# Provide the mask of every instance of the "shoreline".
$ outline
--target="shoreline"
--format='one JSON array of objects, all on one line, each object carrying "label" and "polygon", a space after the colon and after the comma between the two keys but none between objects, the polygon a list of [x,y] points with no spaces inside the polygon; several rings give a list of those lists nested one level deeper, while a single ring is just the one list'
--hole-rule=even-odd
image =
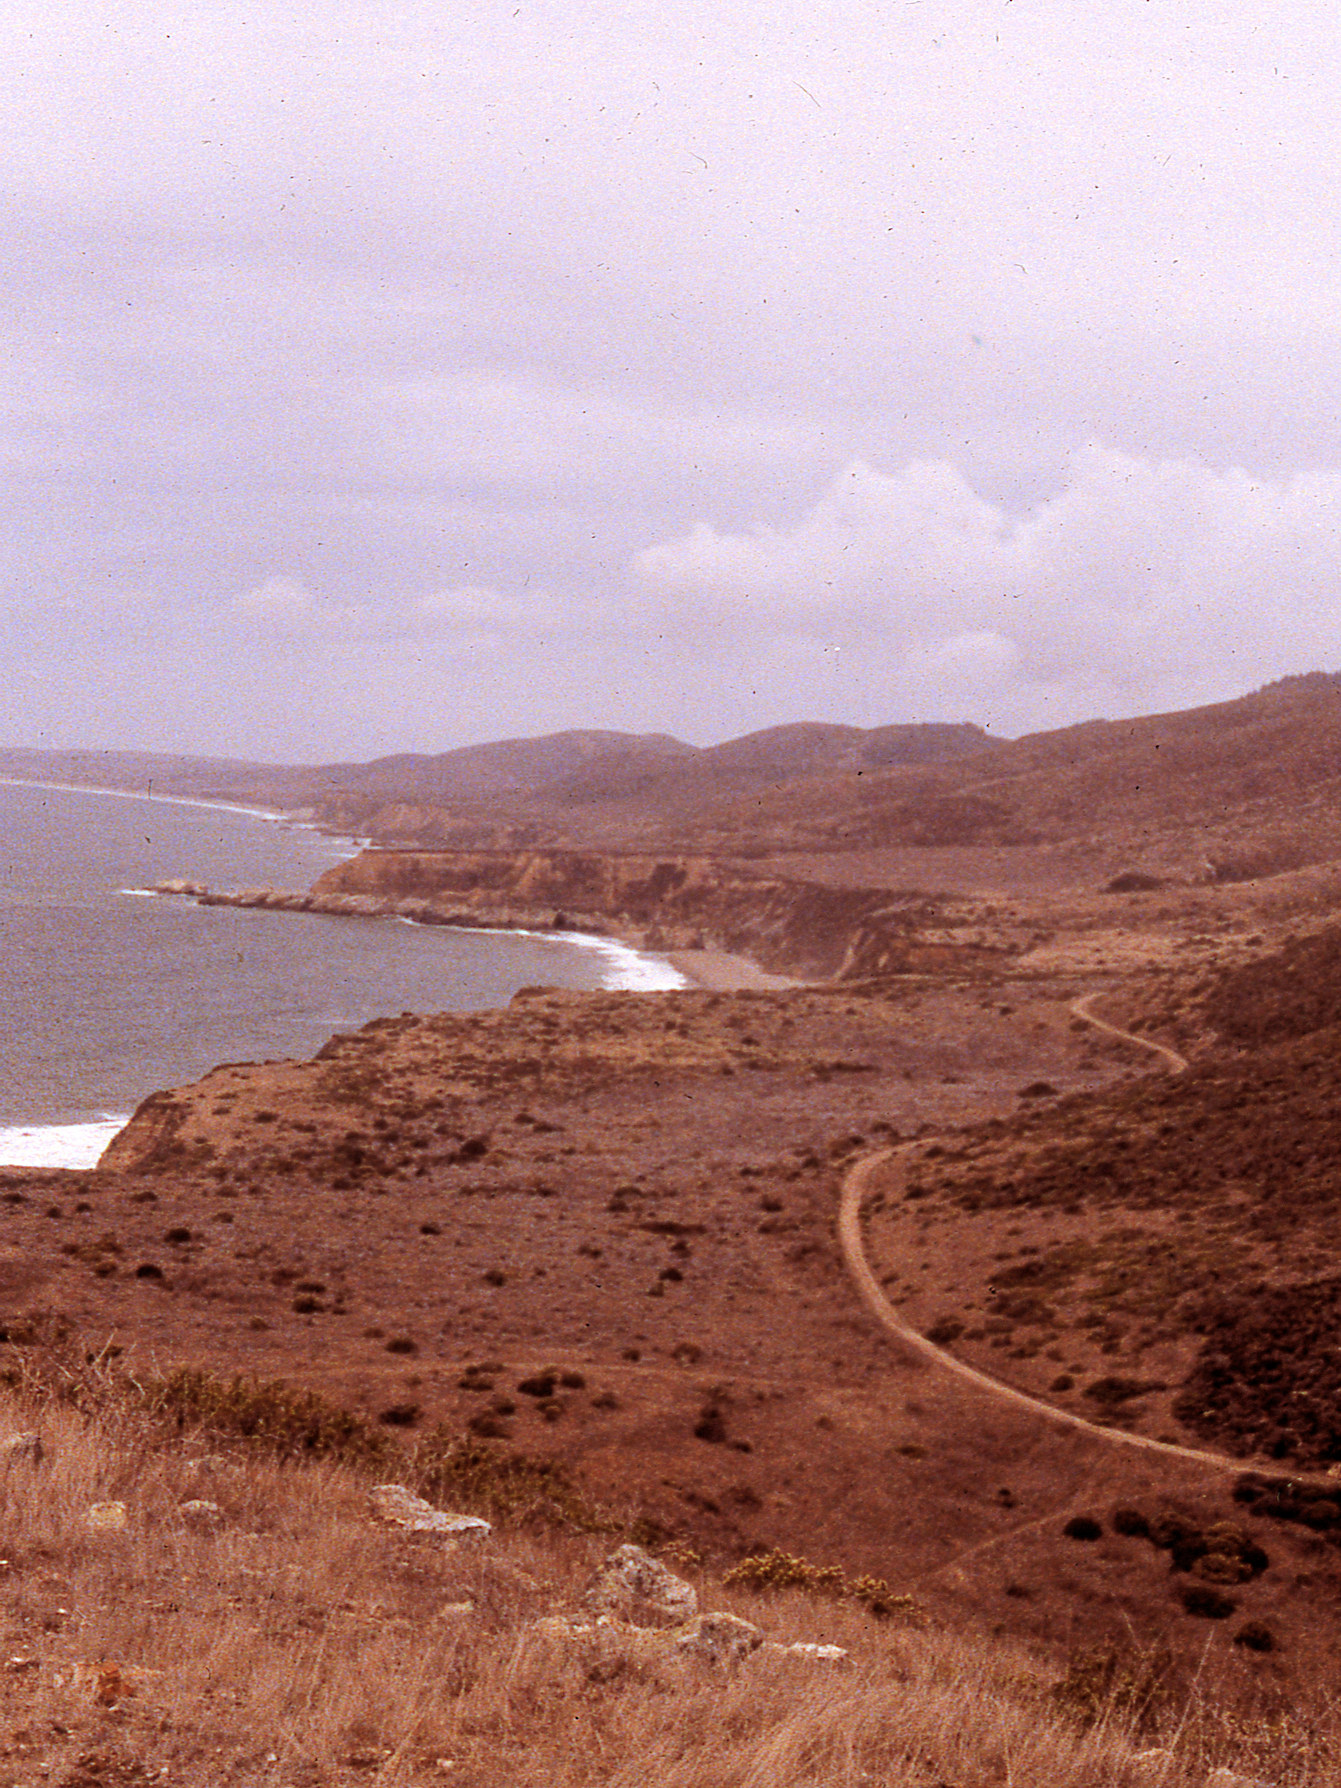
[{"label": "shoreline", "polygon": [[[298,819],[289,811],[206,798],[87,784],[75,784],[35,780],[0,775],[0,786],[27,788],[65,793],[88,794],[187,806],[255,817],[271,823],[284,823],[298,829],[321,832],[314,822]],[[348,839],[351,844],[362,845],[360,840]]]},{"label": "shoreline", "polygon": [[769,973],[745,956],[715,949],[702,949],[664,951],[664,959],[685,978],[692,987],[715,992],[770,991],[803,987],[811,984],[796,978]]},{"label": "shoreline", "polygon": [[[744,956],[712,949],[697,949],[657,953],[641,951],[621,941],[578,934],[525,933],[521,935],[560,937],[563,942],[611,957],[626,971],[641,962],[652,968],[666,963],[681,979],[678,987],[638,981],[636,975],[624,986],[606,987],[605,991],[651,992],[704,991],[720,992],[775,991],[808,985],[793,978],[769,974]],[[0,1174],[13,1170],[52,1169],[71,1171],[92,1171],[111,1140],[130,1120],[130,1112],[122,1116],[44,1124],[33,1120],[0,1126],[0,1157]]]},{"label": "shoreline", "polygon": [[[629,936],[565,928],[557,931],[527,923],[520,924],[461,925],[460,930],[502,933],[555,942],[586,957],[596,971],[594,991],[662,992],[695,990],[721,992],[780,990],[805,984],[793,978],[770,974],[743,955],[710,948],[659,950],[647,948]],[[47,1121],[31,1117],[0,1121],[0,1171],[48,1168],[81,1172],[94,1168],[111,1139],[130,1121],[131,1111],[102,1108],[77,1117],[65,1113]],[[360,841],[346,834],[334,835],[282,810],[194,796],[0,775],[0,786],[124,801],[156,802],[222,813],[317,834],[347,851],[358,852]],[[223,897],[219,904],[307,909],[308,896],[286,896],[278,890],[260,889]],[[125,896],[158,897],[177,892],[213,905],[208,888],[193,883],[161,884],[151,887],[126,887],[119,890]],[[383,912],[356,916],[398,917],[411,924],[425,923],[415,916]]]}]

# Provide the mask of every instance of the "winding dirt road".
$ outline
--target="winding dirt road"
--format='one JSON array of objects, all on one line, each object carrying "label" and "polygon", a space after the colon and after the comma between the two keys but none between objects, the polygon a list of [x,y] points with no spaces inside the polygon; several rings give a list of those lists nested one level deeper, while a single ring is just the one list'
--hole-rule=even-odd
[{"label": "winding dirt road", "polygon": [[[1237,1475],[1249,1467],[1245,1460],[1102,1427],[989,1376],[943,1350],[907,1324],[887,1298],[867,1259],[862,1231],[862,1214],[874,1175],[885,1173],[884,1190],[896,1197],[903,1191],[909,1145],[861,1157],[844,1180],[838,1222],[838,1237],[847,1271],[866,1308],[905,1349],[983,1390],[1000,1401],[1022,1407],[1055,1424],[1082,1431],[1107,1444],[1171,1456]],[[1088,1007],[1099,995],[1093,993],[1072,1003],[1075,1015],[1103,1032],[1157,1053],[1175,1074],[1189,1067],[1185,1058],[1172,1048],[1126,1031],[1096,1016]]]},{"label": "winding dirt road", "polygon": [[1090,1008],[1094,1000],[1102,996],[1098,993],[1093,993],[1077,999],[1071,1003],[1070,1010],[1078,1017],[1104,1033],[1158,1054],[1175,1074],[1185,1072],[1189,1065],[1188,1060],[1171,1047],[1120,1028],[1094,1014]]}]

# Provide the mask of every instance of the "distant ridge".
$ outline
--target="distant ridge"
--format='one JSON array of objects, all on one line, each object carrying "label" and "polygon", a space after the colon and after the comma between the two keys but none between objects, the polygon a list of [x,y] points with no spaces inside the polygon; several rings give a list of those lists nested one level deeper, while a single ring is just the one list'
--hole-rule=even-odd
[{"label": "distant ridge", "polygon": [[751,857],[878,850],[1078,848],[1176,874],[1224,877],[1272,873],[1341,856],[1341,673],[1317,671],[1284,678],[1240,698],[1173,713],[1083,723],[1006,741],[971,723],[897,724],[868,728],[802,720],[700,748],[668,735],[582,729],[489,742],[434,754],[395,754],[367,762],[300,766],[129,752],[0,750],[0,775],[193,795],[302,811],[333,831],[361,835],[387,845],[472,849],[571,848],[691,851]]},{"label": "distant ridge", "polygon": [[333,828],[407,837],[431,837],[453,827],[470,834],[494,830],[507,842],[521,830],[530,840],[582,816],[603,831],[596,812],[608,808],[612,824],[638,824],[757,786],[779,787],[800,777],[901,763],[928,764],[986,748],[992,742],[982,729],[970,724],[891,725],[868,730],[816,722],[780,726],[710,747],[699,748],[664,733],[638,734],[592,729],[496,741],[434,754],[397,754],[366,762],[290,766],[166,754],[107,751],[0,749],[0,776],[310,808]]}]

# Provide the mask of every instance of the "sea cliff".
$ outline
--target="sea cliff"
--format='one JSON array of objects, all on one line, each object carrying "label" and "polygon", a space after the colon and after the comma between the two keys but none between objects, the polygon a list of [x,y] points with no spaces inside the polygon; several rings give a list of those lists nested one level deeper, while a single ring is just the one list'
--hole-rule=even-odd
[{"label": "sea cliff", "polygon": [[518,850],[367,850],[322,874],[305,900],[319,911],[383,910],[438,923],[507,924],[602,931],[651,950],[709,948],[747,955],[771,972],[820,979],[941,970],[1003,959],[1024,943],[996,926],[985,926],[974,904],[939,895],[891,893],[888,888],[840,888],[777,875],[763,867],[708,856],[545,849]]}]

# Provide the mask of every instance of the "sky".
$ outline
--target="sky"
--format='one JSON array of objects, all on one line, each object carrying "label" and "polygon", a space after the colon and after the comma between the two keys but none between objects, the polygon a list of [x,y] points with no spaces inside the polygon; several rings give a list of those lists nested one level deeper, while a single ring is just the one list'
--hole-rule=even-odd
[{"label": "sky", "polygon": [[700,744],[787,722],[975,721],[1002,735],[1222,700],[1290,672],[1341,667],[1341,17],[1309,0],[829,0],[534,0],[275,4],[6,0],[0,15],[0,177],[5,223],[0,745],[174,750],[290,761],[360,758],[580,727],[671,733]]}]

